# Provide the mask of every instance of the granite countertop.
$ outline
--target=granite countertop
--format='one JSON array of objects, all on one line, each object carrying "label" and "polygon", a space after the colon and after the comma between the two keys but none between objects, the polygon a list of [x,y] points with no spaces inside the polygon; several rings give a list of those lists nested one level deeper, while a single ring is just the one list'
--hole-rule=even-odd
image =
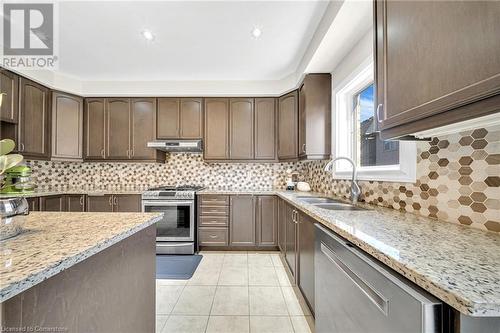
[{"label": "granite countertop", "polygon": [[466,315],[481,317],[500,317],[500,233],[479,230],[466,226],[431,219],[413,214],[367,204],[358,204],[368,210],[348,211],[335,211],[320,209],[297,198],[299,196],[328,196],[322,193],[275,190],[271,191],[247,190],[208,189],[198,192],[203,194],[275,194],[336,233],[345,238],[411,281]]},{"label": "granite countertop", "polygon": [[242,189],[234,188],[236,189],[224,188],[206,188],[196,192],[199,196],[204,194],[208,195],[212,194],[213,195],[239,195],[237,194],[246,195],[275,195],[277,190],[271,189],[259,189],[251,188],[247,189],[243,188]]},{"label": "granite countertop", "polygon": [[129,236],[159,221],[162,215],[161,213],[78,213],[56,212],[32,212],[26,218],[24,227],[26,231],[15,237],[0,242],[0,303],[16,295],[99,252],[115,244]]}]

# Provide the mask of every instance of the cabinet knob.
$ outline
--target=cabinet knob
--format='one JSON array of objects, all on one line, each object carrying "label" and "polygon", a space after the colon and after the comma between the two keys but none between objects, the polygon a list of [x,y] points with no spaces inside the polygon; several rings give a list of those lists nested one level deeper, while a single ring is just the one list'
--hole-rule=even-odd
[{"label": "cabinet knob", "polygon": [[383,122],[384,119],[383,119],[381,114],[383,110],[383,104],[378,104],[376,111],[377,121],[379,124]]}]

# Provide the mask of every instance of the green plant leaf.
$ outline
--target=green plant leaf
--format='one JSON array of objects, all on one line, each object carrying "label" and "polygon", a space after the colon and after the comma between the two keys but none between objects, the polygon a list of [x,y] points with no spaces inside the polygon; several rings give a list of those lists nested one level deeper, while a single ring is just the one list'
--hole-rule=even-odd
[{"label": "green plant leaf", "polygon": [[23,159],[23,156],[18,154],[11,154],[9,155],[4,155],[0,156],[0,174],[2,174],[8,169],[13,167],[20,163]]},{"label": "green plant leaf", "polygon": [[0,140],[0,156],[6,155],[7,154],[11,152],[15,147],[15,143],[13,140],[9,139],[2,139],[4,140]]}]

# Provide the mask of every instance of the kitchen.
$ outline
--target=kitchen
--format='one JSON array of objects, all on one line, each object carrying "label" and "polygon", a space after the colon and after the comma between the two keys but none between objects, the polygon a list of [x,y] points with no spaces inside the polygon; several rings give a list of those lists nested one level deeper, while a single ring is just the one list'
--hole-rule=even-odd
[{"label": "kitchen", "polygon": [[[46,8],[54,9],[53,44],[59,68],[0,67],[0,164],[2,171],[0,265],[0,321],[2,329],[82,332],[500,332],[500,23],[500,2],[374,1],[182,2],[50,2],[54,7],[33,7],[44,15]],[[2,5],[4,25],[15,24],[15,12],[27,9],[14,1]],[[4,39],[3,64],[13,57],[5,48],[10,40]]]}]

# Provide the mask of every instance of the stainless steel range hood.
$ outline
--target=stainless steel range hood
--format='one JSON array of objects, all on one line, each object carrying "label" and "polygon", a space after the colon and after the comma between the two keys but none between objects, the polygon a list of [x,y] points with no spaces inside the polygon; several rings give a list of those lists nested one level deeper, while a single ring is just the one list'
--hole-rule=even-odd
[{"label": "stainless steel range hood", "polygon": [[156,141],[148,142],[147,145],[148,148],[155,148],[155,149],[167,152],[202,152],[202,140],[158,140]]}]

